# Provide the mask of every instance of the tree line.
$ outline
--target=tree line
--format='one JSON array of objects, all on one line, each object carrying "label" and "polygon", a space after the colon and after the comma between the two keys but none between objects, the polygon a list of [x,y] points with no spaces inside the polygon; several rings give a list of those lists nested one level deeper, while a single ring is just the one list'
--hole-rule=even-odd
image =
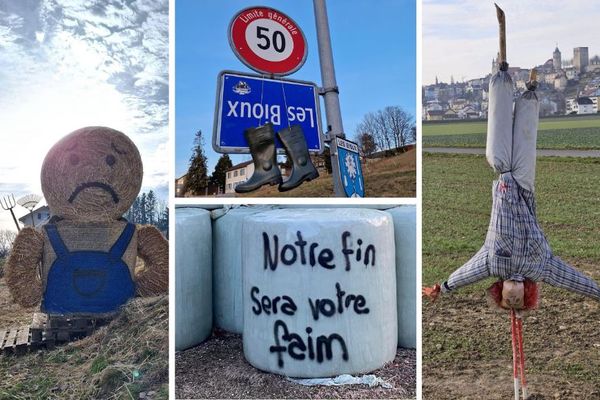
[{"label": "tree line", "polygon": [[169,209],[166,202],[158,200],[154,192],[151,190],[147,192],[144,192],[136,198],[129,210],[128,210],[124,216],[129,222],[140,224],[148,224],[156,226],[161,231],[168,231],[169,221]]},{"label": "tree line", "polygon": [[200,130],[195,133],[194,142],[188,168],[182,193],[189,193],[193,195],[204,195],[209,186],[217,188],[219,192],[224,192],[225,188],[227,170],[233,166],[232,162],[228,154],[222,154],[215,166],[214,170],[210,176],[208,174],[207,159],[204,153],[204,139]]},{"label": "tree line", "polygon": [[378,151],[382,151],[394,153],[399,149],[405,146],[416,142],[416,127],[414,119],[412,115],[406,112],[400,106],[389,106],[381,110],[366,114],[356,128],[356,139],[364,156],[369,156]]}]

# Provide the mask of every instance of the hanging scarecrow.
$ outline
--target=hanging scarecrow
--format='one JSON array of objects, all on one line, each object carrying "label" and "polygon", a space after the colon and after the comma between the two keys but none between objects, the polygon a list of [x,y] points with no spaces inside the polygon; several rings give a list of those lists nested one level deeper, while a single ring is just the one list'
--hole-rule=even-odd
[{"label": "hanging scarecrow", "polygon": [[441,284],[423,288],[423,294],[434,301],[443,293],[447,293],[489,277],[500,278],[488,290],[488,294],[498,306],[511,311],[515,399],[518,398],[519,387],[517,370],[520,370],[523,399],[528,397],[524,373],[521,311],[537,307],[538,293],[537,281],[541,281],[600,301],[600,288],[596,282],[554,255],[537,221],[534,191],[537,131],[539,116],[539,102],[535,91],[537,86],[535,70],[532,70],[526,91],[516,100],[513,119],[513,83],[508,71],[505,41],[505,17],[503,12],[496,4],[498,20],[500,24],[500,38],[499,71],[490,79],[486,156],[488,163],[500,177],[493,184],[493,197],[491,217],[486,238],[482,247],[468,262],[452,273],[448,279]]},{"label": "hanging scarecrow", "polygon": [[[136,226],[121,217],[131,206],[141,187],[143,172],[141,157],[134,143],[122,133],[106,127],[86,127],[73,132],[56,143],[47,154],[43,163],[41,175],[42,190],[51,212],[52,219],[39,229],[28,227],[21,230],[16,239],[6,266],[7,285],[15,301],[23,307],[32,307],[41,303],[41,310],[51,316],[98,318],[111,316],[136,293],[145,296],[166,293],[168,289],[168,243],[157,229],[151,226]],[[135,270],[137,256],[144,260],[146,266],[140,271]]]}]

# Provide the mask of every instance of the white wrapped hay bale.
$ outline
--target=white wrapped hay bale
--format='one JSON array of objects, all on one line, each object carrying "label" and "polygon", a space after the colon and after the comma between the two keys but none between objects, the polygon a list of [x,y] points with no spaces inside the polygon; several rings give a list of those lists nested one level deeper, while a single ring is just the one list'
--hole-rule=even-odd
[{"label": "white wrapped hay bale", "polygon": [[243,327],[242,286],[242,223],[245,217],[274,208],[270,206],[234,206],[215,210],[211,213],[213,230],[213,289],[214,293],[213,306],[215,325],[227,331],[241,334]]},{"label": "white wrapped hay bale", "polygon": [[375,210],[346,208],[300,209],[275,210],[246,217],[243,226],[243,283],[244,319],[243,340],[246,359],[254,366],[262,370],[293,377],[321,377],[365,373],[381,367],[395,357],[397,341],[397,327],[394,235],[391,215]]},{"label": "white wrapped hay bale", "polygon": [[211,333],[212,327],[212,239],[211,219],[209,211],[199,208],[176,208],[175,271],[175,298],[176,306],[175,319],[176,323],[175,336],[175,344],[176,350],[183,350],[199,343],[206,339]]},{"label": "white wrapped hay bale", "polygon": [[513,167],[513,176],[520,186],[530,191],[534,191],[536,156],[536,148],[537,134],[539,119],[539,110],[540,106],[537,95],[535,91],[537,84],[535,80],[535,70],[532,70],[530,82],[528,84],[528,90],[523,93],[517,100],[515,105],[514,126],[514,136],[513,159],[512,163]]},{"label": "white wrapped hay bale", "polygon": [[386,211],[392,216],[395,236],[396,256],[397,306],[398,318],[398,346],[406,348],[416,348],[416,232],[416,210],[415,206],[400,206]]}]

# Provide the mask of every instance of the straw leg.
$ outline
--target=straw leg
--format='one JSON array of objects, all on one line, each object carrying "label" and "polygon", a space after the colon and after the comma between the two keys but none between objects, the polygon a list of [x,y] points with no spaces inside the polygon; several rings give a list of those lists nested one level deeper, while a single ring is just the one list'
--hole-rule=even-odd
[{"label": "straw leg", "polygon": [[517,327],[515,311],[514,309],[511,309],[511,337],[512,341],[513,363],[513,374],[514,392],[514,396],[515,400],[519,400],[519,391],[518,368],[517,341]]},{"label": "straw leg", "polygon": [[520,365],[520,369],[522,392],[523,400],[527,399],[527,386],[525,374],[525,361],[523,345],[522,323],[522,319],[520,314],[517,319],[517,332],[518,348],[519,346],[518,353]]}]

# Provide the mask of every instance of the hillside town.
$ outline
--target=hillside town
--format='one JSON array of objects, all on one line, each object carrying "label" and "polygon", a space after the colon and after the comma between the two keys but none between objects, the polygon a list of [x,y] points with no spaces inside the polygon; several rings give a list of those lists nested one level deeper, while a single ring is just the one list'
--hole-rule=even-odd
[{"label": "hillside town", "polygon": [[[550,59],[535,67],[539,85],[537,91],[540,98],[540,117],[576,114],[598,114],[598,100],[600,96],[600,58],[597,54],[590,59],[588,46],[573,48],[573,60],[563,60],[561,52],[557,45]],[[487,119],[489,84],[490,77],[497,71],[498,63],[493,58],[491,73],[484,77],[457,83],[452,77],[450,83],[439,82],[436,76],[436,83],[422,87],[423,110],[422,119],[426,121]],[[515,98],[526,89],[526,84],[531,70],[519,67],[508,67],[515,86]]]}]

